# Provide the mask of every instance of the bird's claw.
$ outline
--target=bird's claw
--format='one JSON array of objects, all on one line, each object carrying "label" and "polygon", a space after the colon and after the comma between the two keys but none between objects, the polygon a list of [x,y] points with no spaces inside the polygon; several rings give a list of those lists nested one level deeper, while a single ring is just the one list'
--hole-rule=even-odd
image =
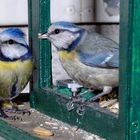
[{"label": "bird's claw", "polygon": [[28,114],[30,117],[31,113],[29,110],[25,109],[14,108],[10,109],[9,108],[5,108],[4,111],[10,113],[22,114],[23,115]]},{"label": "bird's claw", "polygon": [[81,116],[84,115],[85,111],[85,106],[87,106],[94,102],[102,96],[102,94],[105,94],[103,93],[99,95],[97,95],[88,100],[81,96],[81,94],[78,96],[73,96],[70,101],[66,104],[67,109],[69,112],[73,110],[75,107],[74,108],[74,103],[78,103],[79,105],[76,110],[77,114]]},{"label": "bird's claw", "polygon": [[4,119],[14,120],[12,121],[20,120],[20,117],[16,116],[8,116]]},{"label": "bird's claw", "polygon": [[69,112],[73,110],[74,109],[74,105],[73,101],[69,101],[66,105],[67,109]]},{"label": "bird's claw", "polygon": [[21,118],[17,116],[9,116],[2,110],[0,110],[0,118],[11,120],[15,120],[13,121],[18,120]]},{"label": "bird's claw", "polygon": [[28,110],[24,110],[23,115],[27,114],[29,117],[31,114],[32,113]]},{"label": "bird's claw", "polygon": [[74,97],[70,100],[72,101],[69,101],[66,105],[68,111],[72,111],[74,108],[74,103],[84,103],[85,99],[80,97],[80,96],[77,98]]},{"label": "bird's claw", "polygon": [[82,105],[80,105],[76,110],[77,114],[81,116],[84,115],[85,111],[85,107]]},{"label": "bird's claw", "polygon": [[19,109],[15,111],[17,112],[15,113],[25,115],[27,114],[29,117],[31,114],[31,112],[29,110],[25,109]]},{"label": "bird's claw", "polygon": [[84,100],[80,103],[81,105],[80,104],[76,111],[79,116],[80,114],[80,116],[84,115],[85,111],[85,106],[89,106],[89,105],[97,100],[104,95],[106,95],[106,93],[103,93],[99,94],[86,101]]}]

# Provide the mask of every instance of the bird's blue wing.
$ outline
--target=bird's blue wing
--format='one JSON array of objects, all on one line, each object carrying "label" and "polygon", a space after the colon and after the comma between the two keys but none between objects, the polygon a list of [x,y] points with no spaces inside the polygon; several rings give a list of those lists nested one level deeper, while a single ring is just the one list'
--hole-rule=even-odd
[{"label": "bird's blue wing", "polygon": [[77,52],[79,59],[83,64],[93,67],[111,68],[118,68],[119,64],[119,49],[117,44],[113,41],[103,37],[97,34],[92,34],[88,36],[87,40],[82,46],[78,47]]},{"label": "bird's blue wing", "polygon": [[80,61],[85,64],[89,66],[96,67],[112,68],[117,68],[119,64],[118,57],[118,53],[112,54],[114,53],[108,52],[93,53],[95,54],[92,53],[80,52],[79,53]]}]

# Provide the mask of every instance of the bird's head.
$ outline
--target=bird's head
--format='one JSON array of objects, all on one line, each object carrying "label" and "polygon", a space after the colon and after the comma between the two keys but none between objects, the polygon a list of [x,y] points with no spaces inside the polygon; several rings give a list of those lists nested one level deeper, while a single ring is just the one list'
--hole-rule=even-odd
[{"label": "bird's head", "polygon": [[65,50],[70,51],[77,47],[82,41],[86,33],[86,30],[72,23],[68,22],[61,21],[63,22],[56,22],[52,24],[49,28],[47,33],[42,33],[44,34],[39,35],[39,38],[43,39],[47,39],[59,50]]},{"label": "bird's head", "polygon": [[11,61],[19,59],[23,56],[27,54],[29,52],[29,48],[25,40],[25,36],[23,32],[20,29],[16,28],[8,28],[6,29],[0,33],[0,60],[7,60]]}]

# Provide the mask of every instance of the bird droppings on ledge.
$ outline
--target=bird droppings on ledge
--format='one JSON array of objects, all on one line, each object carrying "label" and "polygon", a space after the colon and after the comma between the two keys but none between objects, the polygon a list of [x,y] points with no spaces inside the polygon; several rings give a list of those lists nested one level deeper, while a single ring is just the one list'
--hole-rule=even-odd
[{"label": "bird droppings on ledge", "polygon": [[41,139],[46,140],[103,140],[105,139],[101,138],[100,137],[90,133],[78,128],[77,126],[70,126],[70,125],[55,119],[54,119],[39,112],[34,109],[32,109],[30,108],[28,103],[24,103],[21,107],[20,105],[21,108],[25,108],[30,110],[31,111],[31,115],[30,116],[26,114],[24,115],[19,114],[15,114],[13,113],[9,115],[16,115],[21,118],[22,118],[22,120],[20,119],[15,121],[13,120],[6,120],[6,121],[15,126],[26,131],[31,134],[41,138]]}]

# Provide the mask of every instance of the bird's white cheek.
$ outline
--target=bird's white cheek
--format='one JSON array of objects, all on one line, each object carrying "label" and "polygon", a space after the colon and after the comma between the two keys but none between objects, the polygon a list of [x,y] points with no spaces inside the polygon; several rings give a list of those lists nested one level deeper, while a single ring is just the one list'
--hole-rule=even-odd
[{"label": "bird's white cheek", "polygon": [[4,56],[11,59],[11,60],[14,59],[20,58],[20,57],[28,52],[28,50],[27,49],[23,47],[19,47],[19,45],[9,45],[1,47],[1,51]]},{"label": "bird's white cheek", "polygon": [[71,45],[73,41],[75,41],[79,36],[79,34],[74,34],[66,32],[62,33],[64,34],[57,35],[50,37],[50,39],[54,46],[55,46],[59,49],[64,49],[62,48],[66,49],[70,46],[68,45]]},{"label": "bird's white cheek", "polygon": [[58,49],[65,48],[65,49],[68,48],[68,44],[67,43],[60,40],[56,40],[52,42],[54,46],[56,46]]}]

